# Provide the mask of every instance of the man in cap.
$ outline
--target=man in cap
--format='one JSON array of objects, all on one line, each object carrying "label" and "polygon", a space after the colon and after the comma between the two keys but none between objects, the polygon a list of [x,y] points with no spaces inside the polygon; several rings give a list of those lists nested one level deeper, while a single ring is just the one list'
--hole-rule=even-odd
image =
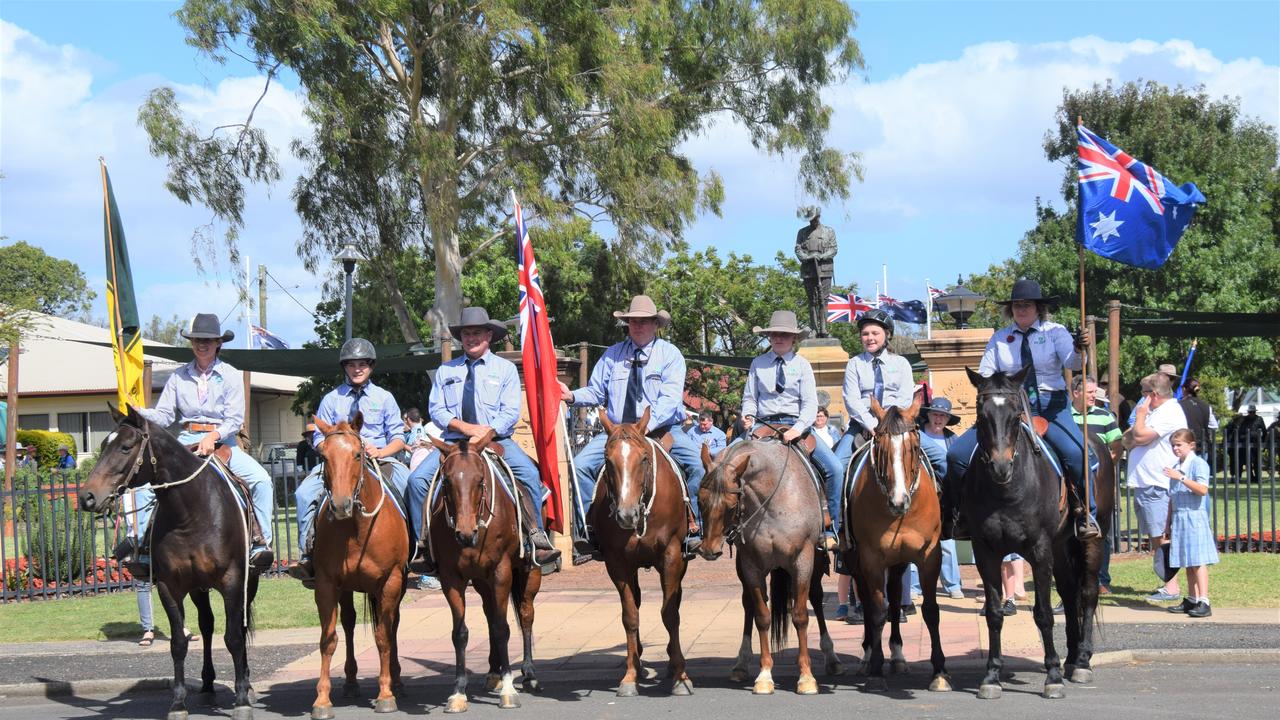
[{"label": "man in cap", "polygon": [[[492,430],[497,444],[503,448],[503,457],[514,477],[528,492],[533,504],[533,514],[521,511],[529,525],[527,531],[535,551],[534,558],[539,565],[552,564],[560,555],[545,533],[541,508],[546,495],[537,466],[511,437],[521,413],[520,382],[515,364],[490,352],[491,344],[502,340],[509,332],[503,323],[491,320],[483,307],[463,308],[459,322],[449,327],[451,333],[460,343],[464,353],[440,366],[435,373],[428,408],[432,422],[442,429],[443,441],[479,440]],[[433,449],[409,476],[408,504],[415,533],[422,531],[429,486],[440,466],[440,451]],[[425,547],[426,538],[420,538],[413,566],[416,571],[434,573]]]},{"label": "man in cap", "polygon": [[[647,431],[655,438],[669,431],[672,439],[671,456],[681,467],[685,475],[693,518],[685,548],[687,553],[694,553],[701,545],[700,526],[696,497],[704,472],[700,458],[700,447],[678,427],[685,417],[683,398],[686,375],[686,364],[682,354],[670,343],[657,337],[658,329],[670,324],[670,315],[664,311],[659,312],[653,300],[644,294],[633,298],[627,311],[615,311],[613,316],[626,323],[628,338],[608,348],[593,369],[587,386],[571,391],[565,383],[560,383],[562,399],[574,406],[605,406],[608,417],[613,423],[635,423],[648,406],[650,413]],[[604,463],[604,449],[607,438],[603,433],[594,437],[575,457],[578,497],[574,513],[586,534],[586,508],[594,497],[595,481]],[[594,537],[575,546],[577,563],[594,551]]]},{"label": "man in cap", "polygon": [[710,453],[714,456],[727,447],[727,439],[725,433],[714,425],[714,416],[709,410],[702,410],[698,415],[697,422],[685,431],[698,445],[706,445]]},{"label": "man in cap", "polygon": [[[397,402],[390,392],[374,384],[370,379],[377,359],[375,347],[365,338],[352,338],[344,343],[340,351],[339,362],[345,374],[344,382],[323,397],[315,416],[329,424],[335,425],[342,421],[351,422],[359,412],[363,417],[359,431],[367,457],[377,461],[384,470],[390,469],[390,482],[397,495],[404,496],[409,470],[395,458],[404,447],[402,416]],[[295,497],[298,520],[298,546],[302,553],[298,564],[289,568],[289,574],[305,583],[314,580],[310,554],[312,543],[311,532],[318,506],[324,492],[323,466],[321,461],[298,486]],[[312,436],[312,444],[318,451],[325,435],[317,428]]]},{"label": "man in cap", "polygon": [[55,468],[59,470],[67,470],[76,468],[76,458],[70,454],[71,448],[65,444],[60,444],[57,449],[58,457]]}]

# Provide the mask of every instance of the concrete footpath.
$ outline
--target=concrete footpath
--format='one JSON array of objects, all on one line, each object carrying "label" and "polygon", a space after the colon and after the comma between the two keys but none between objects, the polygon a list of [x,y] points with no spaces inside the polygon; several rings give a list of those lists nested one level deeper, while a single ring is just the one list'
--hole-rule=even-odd
[{"label": "concrete footpath", "polygon": [[[1096,664],[1147,658],[1169,660],[1182,653],[1253,662],[1280,661],[1280,608],[1214,608],[1213,618],[1193,620],[1152,605],[1142,607],[1103,607]],[[537,601],[534,640],[539,677],[551,682],[585,676],[619,678],[625,664],[625,641],[618,598],[599,562],[546,578]],[[0,652],[10,669],[0,679],[0,695],[42,695],[153,690],[168,687],[168,645],[161,640],[148,650],[125,641],[0,644]],[[741,591],[730,562],[706,563],[695,561],[687,575],[681,614],[681,641],[692,675],[726,673],[738,652],[743,626]],[[399,647],[404,678],[409,682],[451,683],[454,666],[450,613],[440,591],[413,591],[402,606]],[[306,628],[258,631],[249,652],[258,692],[313,686],[319,669],[318,630]],[[949,668],[983,664],[989,646],[985,620],[979,614],[981,591],[967,589],[965,599],[940,598],[942,638]],[[1001,645],[1012,666],[1040,665],[1044,653],[1027,599],[1018,601],[1019,613],[1005,618]],[[660,618],[660,592],[656,572],[642,572],[641,635],[646,663],[660,669],[665,662],[668,637]],[[468,590],[469,668],[474,675],[487,671],[488,634],[478,596]],[[828,627],[845,668],[854,668],[861,649],[862,627],[829,620]],[[904,649],[910,663],[927,662],[931,642],[919,613],[903,627]],[[362,624],[354,635],[361,680],[376,677],[378,661],[372,631]],[[220,682],[230,681],[229,664],[219,636],[214,641]],[[794,673],[795,637],[777,659],[784,674]],[[193,643],[186,665],[189,681],[199,676],[200,643]],[[817,625],[811,619],[809,633],[816,671],[821,672]],[[511,658],[518,664],[521,650],[519,633],[512,614]],[[826,579],[826,612],[830,618],[835,608],[834,579]],[[1061,616],[1054,617],[1059,654],[1064,652]],[[333,672],[340,675],[344,650],[341,638]],[[977,585],[965,572],[966,585]]]}]

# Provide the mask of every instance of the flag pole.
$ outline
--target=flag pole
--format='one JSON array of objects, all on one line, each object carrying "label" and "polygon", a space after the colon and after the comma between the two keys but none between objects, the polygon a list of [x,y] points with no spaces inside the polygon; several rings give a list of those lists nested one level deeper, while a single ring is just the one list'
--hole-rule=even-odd
[{"label": "flag pole", "polygon": [[926,325],[926,339],[931,339],[931,323],[933,308],[933,295],[931,289],[931,281],[926,277],[926,300],[927,304]]},{"label": "flag pole", "polygon": [[[1082,501],[1086,515],[1091,512],[1090,499],[1093,495],[1091,475],[1089,471],[1088,412],[1087,384],[1089,376],[1088,353],[1082,349],[1081,356],[1081,386],[1080,401],[1082,448],[1082,461],[1081,476],[1084,482],[1084,495]],[[1082,235],[1078,243],[1079,327],[1082,332],[1086,321],[1086,270],[1085,249]],[[1077,227],[1084,228],[1082,194],[1077,180]],[[1077,115],[1077,126],[1082,126],[1082,118]]]}]

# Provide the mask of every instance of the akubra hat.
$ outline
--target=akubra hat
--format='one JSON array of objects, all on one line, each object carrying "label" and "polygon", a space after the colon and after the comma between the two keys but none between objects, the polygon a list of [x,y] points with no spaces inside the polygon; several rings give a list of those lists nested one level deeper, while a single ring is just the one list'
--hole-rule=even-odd
[{"label": "akubra hat", "polygon": [[931,412],[940,412],[948,415],[949,419],[947,423],[948,426],[955,425],[960,422],[960,417],[952,412],[952,404],[947,398],[941,397],[935,397],[931,403],[921,408],[921,411],[926,413]]},{"label": "akubra hat", "polygon": [[456,339],[460,341],[461,329],[469,327],[479,327],[491,330],[493,334],[490,342],[495,343],[505,338],[508,333],[507,327],[503,323],[490,319],[486,309],[482,307],[474,306],[464,308],[461,313],[459,323],[449,325],[450,334]]},{"label": "akubra hat", "polygon": [[768,327],[753,326],[753,333],[760,335],[766,335],[770,333],[788,333],[796,336],[797,341],[802,340],[808,336],[809,331],[798,327],[796,315],[793,311],[779,310],[773,312]]},{"label": "akubra hat", "polygon": [[652,298],[646,295],[638,295],[633,297],[627,311],[614,311],[613,316],[618,319],[624,321],[631,319],[651,318],[655,319],[659,327],[666,327],[672,319],[667,311],[659,311]]},{"label": "akubra hat", "polygon": [[1045,296],[1040,285],[1037,281],[1027,278],[1021,278],[1014,283],[1009,300],[997,300],[998,304],[1007,305],[1020,301],[1031,301],[1044,303],[1056,306],[1058,301],[1058,297]]},{"label": "akubra hat", "polygon": [[1180,376],[1174,365],[1166,363],[1167,364],[1160,364],[1157,369],[1157,372],[1176,378]]},{"label": "akubra hat", "polygon": [[181,336],[188,339],[216,339],[225,343],[233,339],[235,335],[233,331],[228,328],[225,332],[221,330],[218,316],[210,313],[200,313],[191,318],[186,328],[180,331]]}]

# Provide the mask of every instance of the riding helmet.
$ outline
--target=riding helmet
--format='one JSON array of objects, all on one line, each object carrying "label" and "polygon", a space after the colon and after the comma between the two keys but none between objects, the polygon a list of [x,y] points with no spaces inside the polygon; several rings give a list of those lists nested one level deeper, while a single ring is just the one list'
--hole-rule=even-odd
[{"label": "riding helmet", "polygon": [[348,361],[359,360],[368,360],[371,364],[377,361],[376,351],[373,345],[367,340],[363,338],[353,338],[346,341],[341,348],[339,362],[342,364]]},{"label": "riding helmet", "polygon": [[882,326],[885,330],[888,338],[892,338],[894,333],[894,322],[892,316],[885,311],[878,308],[873,309],[866,311],[858,318],[857,325],[860,331],[866,323],[874,323]]}]

